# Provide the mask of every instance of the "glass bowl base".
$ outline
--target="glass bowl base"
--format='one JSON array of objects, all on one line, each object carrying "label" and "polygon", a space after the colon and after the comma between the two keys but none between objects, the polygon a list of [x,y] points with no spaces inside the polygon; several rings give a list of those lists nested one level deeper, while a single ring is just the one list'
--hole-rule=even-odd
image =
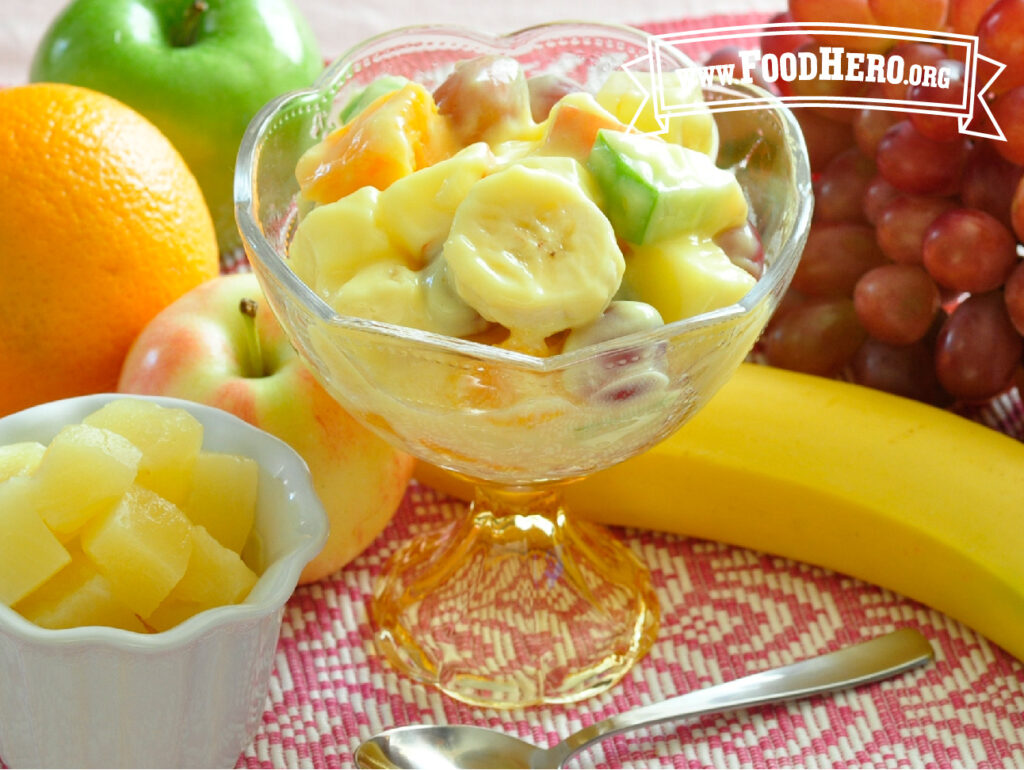
[{"label": "glass bowl base", "polygon": [[658,605],[647,568],[605,528],[586,522],[575,522],[566,516],[557,491],[492,491],[481,487],[467,517],[409,543],[392,557],[379,584],[372,609],[378,648],[395,667],[416,680],[430,683],[457,700],[485,707],[514,707],[579,701],[610,688],[650,649],[659,625]]}]

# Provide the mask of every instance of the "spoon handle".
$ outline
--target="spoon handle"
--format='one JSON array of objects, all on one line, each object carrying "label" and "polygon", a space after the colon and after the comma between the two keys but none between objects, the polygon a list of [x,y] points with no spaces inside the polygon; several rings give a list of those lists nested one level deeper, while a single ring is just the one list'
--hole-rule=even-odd
[{"label": "spoon handle", "polygon": [[914,629],[904,628],[880,637],[829,653],[698,690],[622,713],[578,731],[550,750],[557,757],[559,766],[592,743],[618,733],[663,722],[715,712],[722,712],[789,700],[860,685],[890,677],[932,660],[933,649],[925,637]]}]

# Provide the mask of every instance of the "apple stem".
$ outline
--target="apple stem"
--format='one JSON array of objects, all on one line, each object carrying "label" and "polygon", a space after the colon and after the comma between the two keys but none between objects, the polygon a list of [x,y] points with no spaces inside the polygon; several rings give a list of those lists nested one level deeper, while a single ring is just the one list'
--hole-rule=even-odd
[{"label": "apple stem", "polygon": [[263,360],[259,336],[256,329],[255,321],[258,305],[257,301],[251,298],[242,298],[239,304],[239,309],[243,317],[246,329],[247,348],[249,365],[248,369],[252,376],[262,377],[266,374]]},{"label": "apple stem", "polygon": [[209,9],[208,3],[203,0],[194,0],[186,10],[184,19],[182,25],[178,30],[178,34],[173,37],[172,44],[176,47],[188,47],[195,43],[197,34],[199,29],[199,23],[203,14]]}]

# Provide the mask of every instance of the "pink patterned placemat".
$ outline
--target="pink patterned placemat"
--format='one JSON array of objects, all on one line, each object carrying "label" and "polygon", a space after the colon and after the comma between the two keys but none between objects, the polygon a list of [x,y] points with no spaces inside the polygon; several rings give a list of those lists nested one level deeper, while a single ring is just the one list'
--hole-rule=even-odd
[{"label": "pink patterned placemat", "polygon": [[614,530],[650,568],[663,612],[660,634],[650,654],[608,693],[574,705],[512,710],[468,707],[396,673],[375,652],[366,608],[384,561],[409,537],[465,513],[464,504],[413,483],[389,529],[351,565],[322,582],[297,589],[286,610],[263,726],[240,760],[239,767],[352,767],[355,746],[377,731],[396,725],[423,723],[465,723],[492,727],[546,747],[579,728],[630,708],[830,650],[904,626],[917,627],[932,641],[937,662],[883,683],[786,705],[713,716],[617,737],[574,760],[582,767],[1024,767],[1024,665],[948,616],[883,589],[817,567],[717,543],[646,531]]}]

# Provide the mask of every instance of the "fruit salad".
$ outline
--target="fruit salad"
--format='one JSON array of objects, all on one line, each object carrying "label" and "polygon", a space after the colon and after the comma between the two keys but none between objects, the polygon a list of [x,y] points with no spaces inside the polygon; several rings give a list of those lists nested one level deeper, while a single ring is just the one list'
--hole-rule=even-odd
[{"label": "fruit salad", "polygon": [[[734,304],[748,292],[759,276],[764,258],[742,189],[732,173],[716,167],[717,133],[709,110],[671,119],[662,130],[636,76],[618,70],[593,94],[551,75],[528,78],[517,61],[501,55],[463,60],[432,93],[421,84],[390,76],[372,82],[341,111],[342,125],[301,156],[295,171],[307,207],[290,244],[289,261],[294,272],[337,312],[494,345],[535,356],[550,356]],[[674,84],[673,102],[701,102],[701,91]]]},{"label": "fruit salad", "polygon": [[203,425],[183,409],[163,407],[145,400],[126,398],[112,401],[78,423],[66,426],[45,446],[37,442],[21,442],[0,447],[0,539],[4,555],[0,562],[0,600],[39,626],[54,629],[102,625],[140,632],[164,631],[203,610],[243,601],[258,579],[256,573],[243,558],[255,515],[258,480],[257,462],[249,457],[203,450]]}]

